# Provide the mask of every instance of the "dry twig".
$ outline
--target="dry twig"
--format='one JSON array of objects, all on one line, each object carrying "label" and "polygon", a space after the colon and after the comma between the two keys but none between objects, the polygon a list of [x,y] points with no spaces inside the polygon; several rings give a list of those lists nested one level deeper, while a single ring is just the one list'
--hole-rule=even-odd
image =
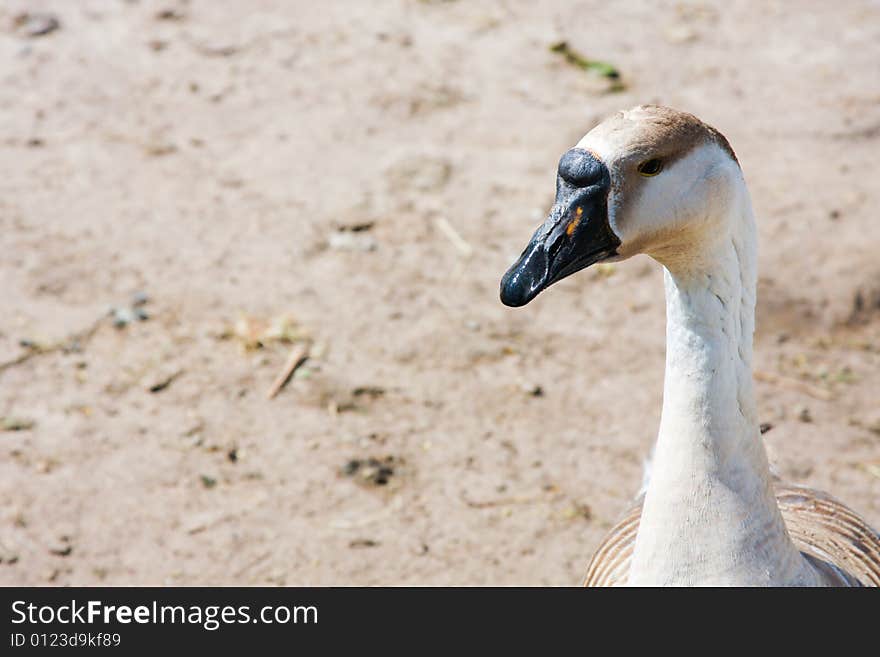
[{"label": "dry twig", "polygon": [[435,224],[440,231],[445,235],[462,256],[469,257],[473,252],[473,248],[444,217],[439,217],[435,219]]},{"label": "dry twig", "polygon": [[28,350],[11,360],[0,363],[0,373],[11,367],[24,363],[35,356],[54,352],[59,350],[70,349],[75,347],[82,348],[88,340],[92,338],[102,323],[104,318],[100,318],[91,325],[85,329],[71,334],[63,339],[47,345],[35,345],[28,348]]},{"label": "dry twig", "polygon": [[298,367],[304,363],[308,356],[308,349],[306,345],[302,344],[298,344],[293,347],[283,369],[270,388],[267,393],[267,399],[273,399],[291,378]]}]

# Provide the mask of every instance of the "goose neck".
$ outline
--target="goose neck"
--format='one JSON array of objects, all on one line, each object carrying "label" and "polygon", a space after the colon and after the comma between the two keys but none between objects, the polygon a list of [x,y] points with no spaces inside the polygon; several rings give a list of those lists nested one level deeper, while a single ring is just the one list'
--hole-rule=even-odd
[{"label": "goose neck", "polygon": [[766,453],[761,440],[752,383],[751,367],[756,281],[756,246],[755,225],[747,198],[718,222],[710,237],[694,257],[680,257],[664,262],[667,312],[667,344],[663,407],[657,445],[632,562],[630,583],[654,585],[811,583],[814,575],[789,538],[775,499]]}]

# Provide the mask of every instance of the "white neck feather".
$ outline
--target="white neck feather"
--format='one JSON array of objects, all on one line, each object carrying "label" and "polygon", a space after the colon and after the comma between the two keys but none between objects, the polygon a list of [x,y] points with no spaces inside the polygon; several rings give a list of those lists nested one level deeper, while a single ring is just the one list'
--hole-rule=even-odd
[{"label": "white neck feather", "polygon": [[667,344],[663,410],[651,479],[648,486],[628,581],[633,585],[801,585],[818,583],[816,573],[791,542],[775,499],[766,454],[761,440],[752,384],[751,362],[756,284],[756,228],[745,183],[738,176],[738,187],[724,203],[727,215],[717,219],[690,252],[654,256],[664,264],[667,311]]}]

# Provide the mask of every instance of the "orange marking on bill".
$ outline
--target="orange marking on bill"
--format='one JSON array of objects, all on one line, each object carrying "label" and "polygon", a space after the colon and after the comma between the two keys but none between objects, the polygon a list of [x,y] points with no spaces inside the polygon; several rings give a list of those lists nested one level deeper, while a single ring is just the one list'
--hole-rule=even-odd
[{"label": "orange marking on bill", "polygon": [[583,209],[580,205],[576,209],[575,216],[569,223],[566,228],[566,234],[570,237],[573,233],[579,224],[582,218],[583,213]]}]

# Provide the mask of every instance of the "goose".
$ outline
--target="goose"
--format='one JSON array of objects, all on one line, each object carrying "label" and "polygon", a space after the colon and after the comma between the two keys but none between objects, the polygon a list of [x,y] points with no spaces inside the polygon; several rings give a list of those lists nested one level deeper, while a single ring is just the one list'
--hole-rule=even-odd
[{"label": "goose", "polygon": [[663,266],[667,317],[665,374],[661,420],[645,492],[603,540],[588,566],[585,586],[880,586],[880,537],[862,518],[825,492],[783,483],[772,474],[760,433],[751,370],[757,271],[757,233],[751,202],[739,162],[726,137],[691,114],[661,106],[645,105],[617,113],[597,125],[559,159],[555,204],[522,253],[501,279],[501,300],[506,306],[522,307],[549,286],[595,263],[619,261],[645,253]]}]

